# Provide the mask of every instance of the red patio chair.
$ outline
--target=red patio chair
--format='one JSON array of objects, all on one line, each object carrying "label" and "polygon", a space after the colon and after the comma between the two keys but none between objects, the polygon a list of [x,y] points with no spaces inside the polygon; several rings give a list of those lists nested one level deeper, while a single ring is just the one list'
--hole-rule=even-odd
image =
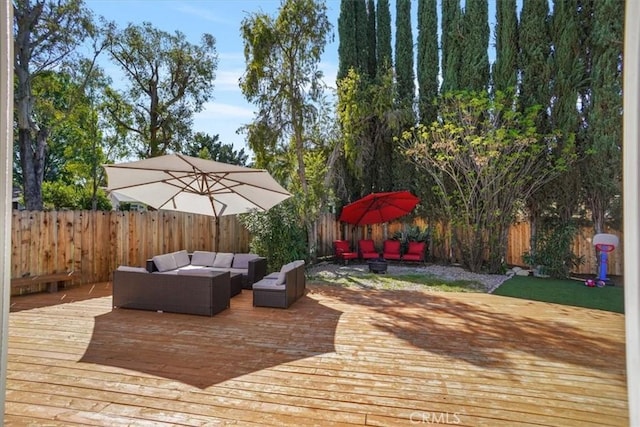
[{"label": "red patio chair", "polygon": [[408,261],[423,262],[425,259],[425,242],[415,242],[411,241],[408,245],[408,249],[406,253],[402,257],[402,261]]},{"label": "red patio chair", "polygon": [[383,253],[382,255],[385,260],[401,260],[401,242],[398,240],[385,240],[383,244]]},{"label": "red patio chair", "polygon": [[358,241],[358,247],[360,259],[366,260],[371,259],[375,259],[379,258],[379,253],[376,251],[374,241],[370,239],[363,239]]},{"label": "red patio chair", "polygon": [[347,264],[349,260],[358,258],[358,253],[352,251],[350,245],[349,241],[345,240],[337,240],[333,242],[334,248],[335,259],[341,261],[345,264]]}]

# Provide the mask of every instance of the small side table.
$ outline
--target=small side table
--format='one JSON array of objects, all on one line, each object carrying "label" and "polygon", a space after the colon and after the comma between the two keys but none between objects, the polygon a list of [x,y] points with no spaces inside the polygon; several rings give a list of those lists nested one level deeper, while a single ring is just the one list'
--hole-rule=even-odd
[{"label": "small side table", "polygon": [[387,269],[387,261],[383,259],[373,259],[366,262],[368,263],[369,271],[378,274],[382,274],[386,273]]}]

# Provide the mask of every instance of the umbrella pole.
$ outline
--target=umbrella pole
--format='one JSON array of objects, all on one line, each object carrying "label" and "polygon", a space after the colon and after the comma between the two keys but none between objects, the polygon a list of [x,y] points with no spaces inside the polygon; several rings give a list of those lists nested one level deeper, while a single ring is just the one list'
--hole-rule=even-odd
[{"label": "umbrella pole", "polygon": [[219,248],[220,236],[219,237],[220,227],[220,221],[218,216],[216,216],[215,219],[215,228],[214,247],[214,251],[218,253]]}]

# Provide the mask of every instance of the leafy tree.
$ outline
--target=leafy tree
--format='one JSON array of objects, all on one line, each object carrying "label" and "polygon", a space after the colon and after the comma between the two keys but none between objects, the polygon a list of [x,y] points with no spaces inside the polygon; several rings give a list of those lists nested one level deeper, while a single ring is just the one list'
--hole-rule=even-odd
[{"label": "leafy tree", "polygon": [[622,132],[621,125],[622,115],[622,59],[624,2],[620,0],[600,0],[595,2],[593,29],[591,37],[591,49],[593,60],[591,71],[591,104],[588,113],[588,136],[586,154],[583,171],[585,177],[583,185],[586,191],[586,199],[591,210],[596,233],[604,232],[605,222],[615,196],[621,194],[621,178]]},{"label": "leafy tree", "polygon": [[223,144],[219,139],[219,135],[212,136],[199,132],[194,135],[193,139],[183,145],[180,152],[187,155],[216,161],[229,164],[233,164],[243,166],[247,165],[248,156],[243,149],[237,151],[233,149],[233,144]]},{"label": "leafy tree", "polygon": [[35,0],[13,0],[15,38],[14,42],[16,86],[15,93],[15,112],[18,142],[18,149],[21,165],[25,203],[27,210],[39,210],[43,209],[42,186],[45,169],[47,145],[52,130],[44,123],[39,123],[34,113],[36,99],[32,90],[34,77],[44,72],[58,68],[62,65],[62,61],[72,55],[76,47],[81,44],[92,27],[90,12],[86,9],[82,0],[59,0],[55,1]]},{"label": "leafy tree", "polygon": [[522,114],[514,108],[514,95],[497,91],[492,98],[485,92],[450,92],[442,96],[440,103],[440,120],[428,126],[420,125],[412,132],[406,132],[402,137],[408,144],[407,152],[418,168],[432,177],[436,184],[436,190],[447,215],[451,219],[454,231],[454,238],[464,265],[476,273],[482,268],[485,254],[489,254],[488,271],[494,273],[501,271],[505,259],[508,230],[519,202],[525,200],[542,185],[567,168],[573,157],[569,147],[565,147],[561,156],[548,156],[555,147],[556,137],[541,138],[533,125],[536,111],[531,109]]},{"label": "leafy tree", "polygon": [[497,0],[496,11],[496,58],[493,68],[492,80],[494,90],[504,91],[515,88],[517,84],[518,72],[518,66],[517,62],[518,54],[518,26],[516,14],[516,0]]},{"label": "leafy tree", "polygon": [[460,76],[460,87],[464,90],[480,91],[488,88],[489,80],[489,69],[488,48],[490,31],[488,21],[488,4],[487,0],[466,0],[463,21],[464,38],[462,48],[462,59],[461,66],[459,70]]},{"label": "leafy tree", "polygon": [[345,168],[352,174],[356,182],[343,194],[341,199],[345,204],[373,191],[386,191],[391,190],[392,176],[390,160],[392,156],[391,131],[398,128],[393,122],[393,115],[388,113],[395,110],[393,77],[390,69],[387,75],[378,78],[376,84],[367,83],[352,69],[346,77],[339,83],[337,114],[341,128],[344,147]]},{"label": "leafy tree", "polygon": [[419,90],[418,105],[420,123],[429,124],[437,118],[437,111],[434,103],[437,97],[439,84],[438,80],[439,68],[439,64],[437,32],[438,28],[437,23],[437,4],[436,0],[419,0],[418,5],[418,31],[417,74]]},{"label": "leafy tree", "polygon": [[315,249],[316,235],[313,231],[314,211],[317,207],[305,202],[305,195],[309,194],[310,188],[305,160],[305,153],[311,142],[309,133],[318,117],[318,104],[322,99],[322,73],[318,67],[331,27],[324,4],[313,0],[285,0],[281,6],[278,15],[275,19],[264,13],[255,13],[244,19],[241,26],[246,64],[246,70],[240,84],[243,93],[249,102],[255,103],[258,109],[254,122],[247,127],[249,144],[256,156],[256,166],[271,169],[278,156],[295,159],[286,168],[297,171],[297,175],[291,179],[299,189],[301,218],[306,226],[311,252]]},{"label": "leafy tree", "polygon": [[104,190],[99,189],[95,195],[90,187],[68,184],[67,185],[59,181],[55,182],[43,182],[43,196],[44,208],[48,210],[111,210],[112,206],[110,201]]},{"label": "leafy tree", "polygon": [[131,143],[138,146],[138,155],[143,158],[163,155],[169,150],[178,150],[180,143],[190,135],[193,113],[201,111],[204,103],[211,98],[217,60],[214,37],[205,33],[199,46],[188,42],[184,34],[178,31],[172,34],[156,29],[148,22],[139,26],[131,24],[124,29],[110,28],[108,50],[112,59],[119,67],[130,86],[123,92],[111,92],[109,112],[116,123],[129,131]]}]

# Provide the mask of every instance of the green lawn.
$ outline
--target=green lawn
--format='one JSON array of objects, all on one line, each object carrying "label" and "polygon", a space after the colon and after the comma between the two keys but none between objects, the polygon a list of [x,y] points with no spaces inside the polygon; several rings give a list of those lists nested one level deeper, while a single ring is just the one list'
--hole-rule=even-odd
[{"label": "green lawn", "polygon": [[624,297],[623,288],[619,286],[608,286],[600,288],[585,286],[583,282],[574,280],[544,279],[527,276],[515,276],[502,284],[493,294],[499,295],[568,305],[602,310],[620,313],[624,313]]}]

